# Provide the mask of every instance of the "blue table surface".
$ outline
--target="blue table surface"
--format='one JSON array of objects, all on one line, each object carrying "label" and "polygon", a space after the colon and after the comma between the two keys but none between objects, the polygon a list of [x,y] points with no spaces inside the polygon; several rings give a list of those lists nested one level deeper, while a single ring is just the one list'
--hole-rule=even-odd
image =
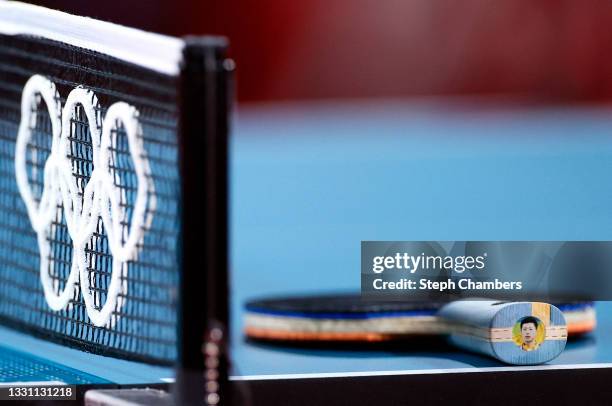
[{"label": "blue table surface", "polygon": [[[438,350],[375,351],[276,348],[245,343],[242,334],[242,304],[251,297],[359,290],[360,240],[612,240],[612,108],[531,108],[467,105],[460,102],[385,102],[329,103],[251,107],[238,110],[231,147],[231,308],[232,314],[234,379],[262,378],[289,375],[396,373],[497,370],[505,367],[492,359],[445,348]],[[554,367],[608,367],[612,360],[612,303],[598,303],[598,332],[570,342],[562,355],[551,363]]]},{"label": "blue table surface", "polygon": [[[328,103],[241,108],[236,117],[231,147],[231,292],[233,380],[266,379],[294,377],[492,371],[511,368],[483,356],[455,350],[446,345],[369,351],[354,349],[310,349],[256,345],[246,342],[241,334],[244,301],[261,296],[360,290],[359,256],[360,240],[612,240],[612,188],[606,186],[612,170],[612,109],[594,108],[532,109],[478,108],[460,103],[400,102]],[[0,327],[0,357],[14,375],[4,375],[0,381],[22,380],[134,384],[172,381],[173,370],[88,354]],[[599,327],[595,333],[569,343],[564,353],[545,368],[612,367],[612,301],[597,304]]]}]

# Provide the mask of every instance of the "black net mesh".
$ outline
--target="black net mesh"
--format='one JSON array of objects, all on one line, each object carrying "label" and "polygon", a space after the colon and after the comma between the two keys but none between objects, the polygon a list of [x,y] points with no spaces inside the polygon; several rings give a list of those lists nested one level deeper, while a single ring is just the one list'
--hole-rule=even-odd
[{"label": "black net mesh", "polygon": [[[177,253],[179,194],[177,148],[176,78],[159,74],[89,51],[42,39],[0,36],[0,318],[3,323],[66,344],[97,353],[158,363],[171,363],[176,356],[176,315]],[[99,216],[92,238],[85,246],[86,270],[94,309],[100,310],[107,300],[112,274],[119,271],[121,289],[108,324],[99,327],[90,322],[79,279],[67,305],[60,310],[52,310],[46,300],[40,276],[44,271],[51,281],[52,290],[58,295],[65,289],[74,263],[74,246],[63,201],[55,205],[53,220],[43,236],[49,245],[48,266],[41,270],[41,252],[38,239],[17,185],[15,163],[16,143],[21,117],[21,102],[24,85],[33,75],[42,75],[55,84],[59,95],[58,103],[63,107],[70,92],[79,85],[94,92],[100,106],[95,112],[98,123],[102,123],[109,107],[116,102],[126,102],[137,109],[141,136],[148,165],[147,180],[153,187],[148,190],[145,216],[148,220],[143,240],[138,241],[138,257],[114,267],[107,226]],[[120,239],[125,244],[132,226],[138,187],[138,180],[125,126],[120,119],[111,124],[110,178],[124,217],[117,220]],[[48,107],[38,94],[30,104],[33,113],[27,124],[31,134],[26,150],[27,177],[35,201],[40,202],[45,186],[45,165],[52,151],[52,126]],[[92,131],[83,107],[77,104],[70,113],[68,140],[72,177],[81,199],[94,170]]]}]

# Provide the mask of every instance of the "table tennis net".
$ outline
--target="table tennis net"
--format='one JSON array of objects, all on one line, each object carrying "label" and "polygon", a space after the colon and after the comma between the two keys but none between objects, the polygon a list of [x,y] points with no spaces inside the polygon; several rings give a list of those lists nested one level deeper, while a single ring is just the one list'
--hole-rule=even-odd
[{"label": "table tennis net", "polygon": [[177,112],[176,77],[154,72],[89,50],[39,38],[0,35],[0,323],[59,343],[101,354],[163,364],[171,363],[176,357],[176,299],[180,194],[177,139]]}]

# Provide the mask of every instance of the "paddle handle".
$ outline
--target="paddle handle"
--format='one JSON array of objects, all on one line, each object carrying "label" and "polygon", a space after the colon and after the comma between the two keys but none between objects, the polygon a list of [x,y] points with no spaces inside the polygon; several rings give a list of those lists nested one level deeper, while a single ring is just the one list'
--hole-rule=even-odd
[{"label": "paddle handle", "polygon": [[545,363],[555,358],[564,350],[567,339],[567,325],[562,312],[553,305],[537,302],[502,302],[496,301],[472,300],[470,301],[458,301],[447,304],[439,311],[439,317],[448,323],[450,331],[449,340],[457,347],[491,356],[505,363],[516,365],[532,365]]}]

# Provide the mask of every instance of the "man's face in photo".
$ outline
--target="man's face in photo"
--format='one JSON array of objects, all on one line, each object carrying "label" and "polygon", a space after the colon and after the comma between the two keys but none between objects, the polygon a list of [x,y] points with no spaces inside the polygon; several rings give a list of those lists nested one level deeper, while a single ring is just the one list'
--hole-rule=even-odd
[{"label": "man's face in photo", "polygon": [[535,323],[530,322],[522,325],[521,329],[521,333],[523,340],[523,342],[529,344],[533,342],[535,340],[536,336],[537,328],[535,324]]}]

